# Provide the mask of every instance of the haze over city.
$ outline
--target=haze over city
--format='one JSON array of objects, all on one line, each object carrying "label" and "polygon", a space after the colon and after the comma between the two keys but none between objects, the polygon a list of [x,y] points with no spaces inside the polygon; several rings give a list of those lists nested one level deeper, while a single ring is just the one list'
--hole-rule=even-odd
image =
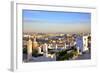
[{"label": "haze over city", "polygon": [[91,29],[91,15],[90,13],[86,13],[72,12],[64,12],[48,11],[40,11],[32,10],[34,11],[30,10],[23,10],[23,32],[37,32],[52,33],[62,32],[69,33],[84,33],[82,32],[90,33]]}]

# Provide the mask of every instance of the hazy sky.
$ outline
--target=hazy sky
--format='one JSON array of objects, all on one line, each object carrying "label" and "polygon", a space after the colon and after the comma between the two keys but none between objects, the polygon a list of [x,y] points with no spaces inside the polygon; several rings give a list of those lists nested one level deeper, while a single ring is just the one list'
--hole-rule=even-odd
[{"label": "hazy sky", "polygon": [[91,15],[90,13],[86,13],[72,12],[62,12],[46,11],[40,11],[32,10],[34,11],[30,10],[23,10],[23,31],[26,32],[48,32],[46,33],[51,32],[51,33],[60,32],[71,32],[75,33],[73,32],[77,33],[86,32],[90,32],[91,30]]}]

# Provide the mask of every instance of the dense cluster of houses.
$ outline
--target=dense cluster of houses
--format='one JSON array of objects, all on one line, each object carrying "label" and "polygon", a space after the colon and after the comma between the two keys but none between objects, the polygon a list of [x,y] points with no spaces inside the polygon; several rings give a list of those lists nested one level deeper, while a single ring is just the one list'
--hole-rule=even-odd
[{"label": "dense cluster of houses", "polygon": [[90,51],[91,49],[91,35],[90,34],[87,34],[83,35],[80,36],[79,34],[78,36],[76,35],[72,36],[74,35],[67,35],[67,38],[61,38],[61,37],[56,40],[46,39],[47,40],[51,42],[47,43],[49,42],[44,42],[40,44],[37,40],[36,36],[32,36],[28,35],[24,37],[29,38],[27,40],[23,40],[23,47],[27,48],[27,60],[33,59],[32,58],[32,52],[33,50],[37,50],[38,52],[38,54],[43,54],[43,56],[52,58],[55,57],[55,53],[52,54],[48,51],[51,50],[55,52],[61,51],[62,50],[69,49],[73,46],[75,46],[76,47],[79,54],[81,54],[86,51]]}]

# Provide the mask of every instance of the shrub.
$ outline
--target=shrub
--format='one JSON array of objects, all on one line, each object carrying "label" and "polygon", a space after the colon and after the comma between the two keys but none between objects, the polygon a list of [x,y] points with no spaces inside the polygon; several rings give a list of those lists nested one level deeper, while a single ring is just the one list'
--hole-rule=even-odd
[{"label": "shrub", "polygon": [[60,61],[63,60],[68,60],[73,58],[73,56],[77,56],[78,54],[77,49],[74,47],[72,47],[71,50],[72,51],[68,53],[68,51],[66,50],[61,51],[55,54],[57,55],[56,60]]}]

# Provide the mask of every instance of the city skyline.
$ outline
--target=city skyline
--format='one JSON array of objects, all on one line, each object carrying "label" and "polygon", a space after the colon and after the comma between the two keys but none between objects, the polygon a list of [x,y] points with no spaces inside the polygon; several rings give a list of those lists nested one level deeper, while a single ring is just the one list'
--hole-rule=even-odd
[{"label": "city skyline", "polygon": [[86,33],[90,33],[91,29],[91,14],[89,13],[71,12],[63,12],[59,11],[61,12],[51,11],[45,11],[29,10],[23,10],[23,32],[38,32],[51,33],[51,32],[55,33],[59,32],[74,33],[81,33],[85,32]]}]

